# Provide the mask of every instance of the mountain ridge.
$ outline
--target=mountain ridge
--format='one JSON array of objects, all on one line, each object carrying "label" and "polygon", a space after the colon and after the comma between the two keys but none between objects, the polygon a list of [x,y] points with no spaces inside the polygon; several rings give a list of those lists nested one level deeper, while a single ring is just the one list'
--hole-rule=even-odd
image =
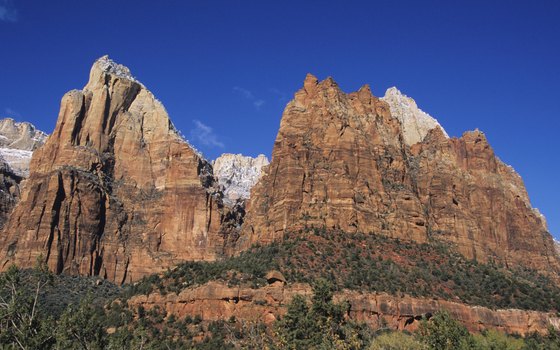
[{"label": "mountain ridge", "polygon": [[[344,93],[331,77],[320,81],[309,73],[284,112],[270,162],[258,176],[264,160],[250,170],[250,181],[241,187],[242,205],[235,205],[209,163],[177,131],[161,103],[125,67],[103,56],[94,63],[84,90],[72,90],[63,97],[57,126],[45,145],[32,156],[30,178],[0,241],[4,268],[13,262],[31,267],[36,256],[43,256],[55,272],[101,275],[117,283],[133,281],[183,260],[213,260],[243,251],[255,243],[264,244],[283,238],[283,232],[311,227],[377,234],[424,243],[435,238],[456,246],[466,257],[482,261],[497,260],[505,264],[528,266],[544,273],[560,270],[560,263],[544,221],[532,208],[521,178],[495,156],[483,133],[479,131],[467,132],[460,138],[449,138],[437,121],[419,109],[414,101],[395,89],[389,89],[384,98],[376,98],[367,84],[351,94]],[[190,203],[178,213],[181,203]],[[231,170],[228,177],[240,175]],[[155,262],[147,265],[141,259]],[[30,214],[31,220],[21,219]]]}]

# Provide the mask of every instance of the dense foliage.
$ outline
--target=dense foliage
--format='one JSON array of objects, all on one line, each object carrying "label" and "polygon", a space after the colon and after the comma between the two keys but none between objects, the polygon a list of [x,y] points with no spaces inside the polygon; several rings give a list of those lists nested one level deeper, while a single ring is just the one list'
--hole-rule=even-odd
[{"label": "dense foliage", "polygon": [[233,285],[243,284],[254,287],[266,284],[264,277],[268,270],[280,270],[289,282],[305,282],[310,283],[319,278],[325,278],[332,282],[336,290],[347,289],[366,291],[386,292],[391,294],[404,293],[417,297],[437,297],[449,300],[460,300],[467,304],[496,308],[512,308],[543,311],[560,311],[560,289],[548,278],[531,270],[516,269],[512,270],[493,263],[485,264],[466,259],[448,246],[439,242],[424,244],[413,243],[371,234],[352,234],[314,229],[307,232],[287,235],[283,241],[263,247],[255,247],[239,256],[217,262],[190,262],[184,263],[160,276],[152,275],[129,289],[129,295],[149,293],[154,290],[164,293],[173,292],[177,293],[186,288],[213,280],[224,280]]},{"label": "dense foliage", "polygon": [[[552,330],[548,336],[534,334],[524,339],[490,331],[472,335],[445,312],[438,313],[429,320],[424,320],[416,333],[401,333],[380,329],[376,330],[351,321],[345,316],[349,306],[344,303],[337,304],[333,302],[334,285],[323,278],[313,282],[313,296],[308,299],[297,295],[288,306],[286,314],[271,327],[244,322],[233,318],[217,322],[205,322],[199,315],[189,315],[180,320],[157,308],[146,310],[142,308],[131,310],[123,300],[94,298],[91,292],[82,288],[91,282],[86,278],[76,283],[72,299],[82,301],[68,303],[63,311],[54,318],[51,309],[54,305],[47,298],[40,297],[46,288],[64,300],[64,294],[55,292],[55,285],[63,285],[65,292],[72,287],[66,282],[60,283],[59,277],[51,275],[43,266],[30,271],[23,271],[12,266],[8,271],[0,275],[0,348],[5,349],[236,349],[336,349],[405,350],[466,349],[470,350],[497,349],[515,350],[560,349],[560,337]],[[57,303],[54,310],[58,310],[63,303]]]},{"label": "dense foliage", "polygon": [[[119,287],[97,278],[52,275],[40,262],[33,270],[22,270],[12,267],[0,275],[0,348],[13,349],[345,349],[427,349],[498,349],[515,350],[560,349],[560,336],[552,329],[547,336],[535,334],[522,338],[491,331],[473,335],[444,311],[422,321],[418,331],[412,334],[372,328],[349,320],[347,316],[349,305],[333,303],[333,292],[343,289],[396,293],[461,300],[466,303],[496,308],[509,307],[549,311],[560,310],[560,289],[546,277],[529,270],[510,270],[496,264],[483,264],[467,260],[442,243],[416,244],[374,235],[309,230],[305,232],[288,234],[283,241],[263,247],[254,247],[239,256],[216,262],[186,262],[160,275],[152,275],[133,285]],[[280,270],[289,283],[306,282],[312,284],[314,293],[311,298],[296,296],[287,307],[287,313],[272,326],[233,319],[211,322],[205,321],[198,315],[189,315],[181,319],[160,309],[129,308],[127,301],[130,296],[154,292],[177,293],[186,288],[214,280],[257,288],[266,284],[265,274],[271,270]]]}]

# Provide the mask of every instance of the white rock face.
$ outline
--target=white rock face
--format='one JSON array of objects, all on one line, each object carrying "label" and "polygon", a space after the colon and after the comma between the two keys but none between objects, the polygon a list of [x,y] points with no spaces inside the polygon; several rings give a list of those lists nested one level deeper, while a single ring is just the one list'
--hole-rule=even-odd
[{"label": "white rock face", "polygon": [[224,202],[230,205],[234,204],[238,199],[244,200],[250,198],[250,192],[252,188],[260,178],[262,174],[262,168],[269,164],[267,157],[261,154],[255,158],[250,157],[239,154],[223,154],[213,162],[214,175],[218,180],[219,185],[224,187]]},{"label": "white rock face", "polygon": [[443,128],[436,119],[419,109],[415,101],[411,98],[403,94],[395,87],[391,87],[386,91],[385,96],[381,98],[381,99],[389,104],[390,109],[392,116],[397,118],[400,122],[402,126],[404,142],[409,146],[422,141],[429,131],[437,127],[441,128],[447,138],[448,136]]},{"label": "white rock face", "polygon": [[41,131],[36,129],[32,124],[25,122],[19,123],[10,118],[0,119],[0,155],[17,175],[27,177],[29,172],[29,165],[33,151],[43,145],[48,135]]},{"label": "white rock face", "polygon": [[134,81],[139,83],[132,75],[128,67],[117,63],[110,59],[108,55],[105,55],[100,58],[94,63],[100,66],[103,71],[110,73],[119,77]]}]

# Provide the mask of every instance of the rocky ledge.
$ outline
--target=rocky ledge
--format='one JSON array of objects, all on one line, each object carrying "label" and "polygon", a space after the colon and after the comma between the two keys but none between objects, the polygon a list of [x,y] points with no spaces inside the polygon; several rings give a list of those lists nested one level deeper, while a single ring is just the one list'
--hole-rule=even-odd
[{"label": "rocky ledge", "polygon": [[[335,302],[346,301],[350,304],[348,316],[357,321],[365,322],[377,328],[384,325],[397,330],[415,330],[423,317],[429,317],[439,310],[446,310],[471,331],[481,331],[485,329],[496,329],[507,333],[525,335],[535,332],[546,334],[549,326],[559,327],[560,319],[556,314],[512,309],[502,310],[493,310],[483,307],[466,305],[461,303],[436,299],[415,298],[405,295],[399,297],[381,293],[364,293],[345,290],[334,295]],[[209,282],[200,286],[183,290],[178,294],[162,295],[158,293],[133,297],[128,302],[132,309],[141,306],[148,310],[157,306],[180,319],[188,315],[200,315],[203,320],[208,321],[226,320],[234,317],[238,320],[262,322],[270,325],[286,312],[287,306],[296,294],[312,296],[312,288],[307,284],[298,283],[290,285],[276,279],[269,285],[256,289],[245,287],[232,287],[220,282]]]}]

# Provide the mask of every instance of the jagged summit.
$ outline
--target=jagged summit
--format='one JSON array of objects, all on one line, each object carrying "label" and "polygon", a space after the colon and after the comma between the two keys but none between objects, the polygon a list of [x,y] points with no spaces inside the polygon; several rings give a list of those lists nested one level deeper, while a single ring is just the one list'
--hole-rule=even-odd
[{"label": "jagged summit", "polygon": [[[91,69],[89,81],[83,90],[95,90],[100,82],[103,86],[105,83],[105,75],[109,75],[128,80],[139,85],[143,93],[145,93],[149,99],[151,103],[153,103],[157,109],[162,111],[164,115],[169,115],[162,102],[158,99],[153,94],[145,85],[133,76],[129,68],[110,59],[108,55],[104,55],[95,61]],[[203,154],[190,143],[186,138],[175,126],[172,121],[168,117],[169,132],[185,143],[195,152],[198,157],[207,161]]]},{"label": "jagged summit", "polygon": [[108,55],[104,55],[95,61],[93,68],[97,68],[104,72],[118,76],[118,77],[128,79],[133,81],[139,83],[139,82],[131,73],[129,68],[110,59]]},{"label": "jagged summit", "polygon": [[[435,118],[421,110],[413,99],[405,95],[394,86],[386,90],[385,96],[380,99],[388,104],[392,116],[398,120],[401,125],[401,130],[405,143],[410,146],[416,143],[423,141],[429,131],[435,128],[440,128],[446,138],[449,138],[448,134]],[[295,108],[302,108],[308,107],[310,101],[318,99],[325,103],[330,104],[339,99],[341,95],[355,95],[365,104],[371,103],[372,99],[377,99],[373,95],[369,84],[365,84],[355,93],[347,94],[340,90],[339,86],[332,77],[328,77],[324,80],[320,80],[312,74],[308,73],[304,79],[303,88],[295,94]]]},{"label": "jagged summit", "polygon": [[445,136],[449,137],[437,120],[428,114],[421,110],[413,99],[405,95],[395,87],[392,87],[386,90],[385,96],[380,99],[388,103],[393,117],[398,119],[402,126],[402,131],[405,142],[410,146],[411,145],[422,141],[429,131],[437,127],[441,128]]},{"label": "jagged summit", "polygon": [[367,85],[355,92],[344,93],[331,78],[320,81],[313,75],[307,75],[302,88],[296,92],[293,100],[287,104],[274,145],[271,162],[251,192],[238,244],[240,250],[255,243],[263,244],[282,238],[285,232],[293,232],[308,227],[321,227],[348,232],[370,232],[423,243],[435,238],[452,243],[465,257],[482,261],[492,259],[515,265],[529,266],[540,271],[560,271],[560,263],[553,249],[552,239],[541,218],[533,212],[522,181],[514,171],[498,160],[482,131],[471,131],[458,138],[450,138],[438,122],[418,107],[415,101],[391,87],[381,99],[373,96]]},{"label": "jagged summit", "polygon": [[31,266],[38,256],[43,256],[48,266],[57,273],[98,275],[118,283],[134,281],[147,274],[160,271],[183,260],[212,260],[222,253],[230,226],[222,209],[221,196],[217,195],[211,165],[180,137],[163,106],[146,87],[133,78],[128,69],[104,56],[93,64],[88,82],[82,90],[73,90],[64,95],[55,129],[45,144],[34,153],[22,198],[15,207],[0,239],[0,266],[9,266],[12,262],[22,266]]}]

